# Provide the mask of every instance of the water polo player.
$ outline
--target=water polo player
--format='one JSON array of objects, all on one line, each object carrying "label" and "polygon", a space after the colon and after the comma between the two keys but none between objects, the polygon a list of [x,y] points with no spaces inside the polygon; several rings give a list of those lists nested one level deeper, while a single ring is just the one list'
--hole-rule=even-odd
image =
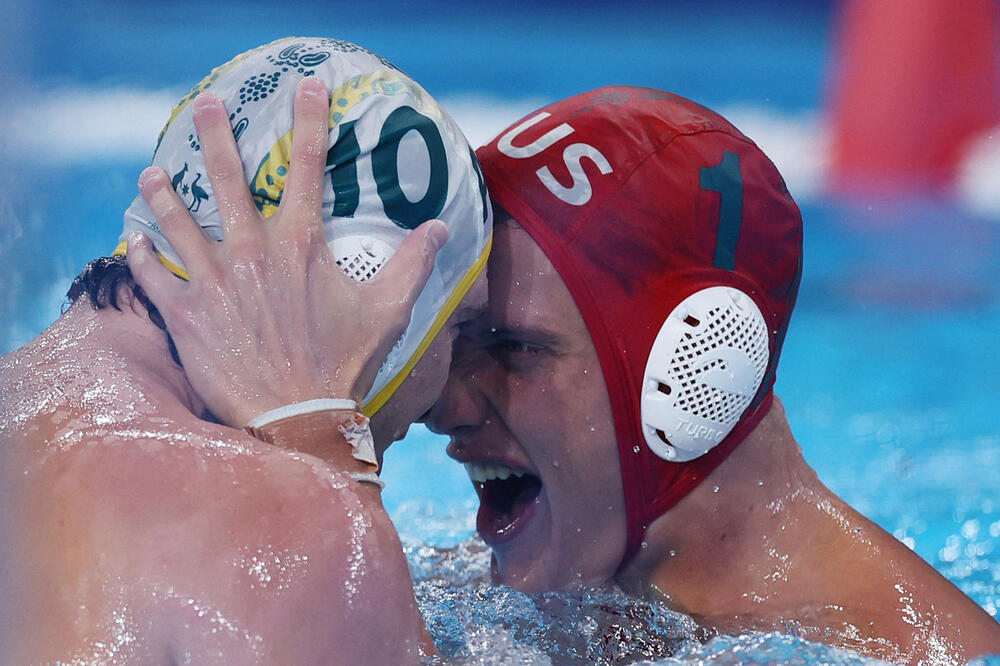
[{"label": "water polo player", "polygon": [[427,423],[450,437],[449,454],[466,465],[480,498],[477,529],[493,551],[494,580],[529,592],[613,580],[635,594],[664,599],[714,632],[781,629],[894,661],[956,663],[1000,647],[998,624],[920,558],[827,490],[804,461],[773,390],[777,362],[798,289],[802,241],[801,215],[773,164],[753,143],[719,115],[673,94],[647,88],[608,87],[552,104],[514,124],[478,152],[497,220],[489,270],[489,307],[456,341],[451,376]]},{"label": "water polo player", "polygon": [[128,209],[118,257],[96,260],[74,282],[68,311],[32,343],[0,359],[0,456],[2,504],[0,663],[406,663],[418,660],[422,626],[399,541],[381,505],[376,464],[382,449],[430,406],[445,380],[455,326],[484,306],[483,271],[491,239],[491,213],[474,155],[456,125],[421,88],[389,63],[356,45],[328,39],[286,39],[250,51],[215,70],[175,108],[139,185],[143,195]]}]

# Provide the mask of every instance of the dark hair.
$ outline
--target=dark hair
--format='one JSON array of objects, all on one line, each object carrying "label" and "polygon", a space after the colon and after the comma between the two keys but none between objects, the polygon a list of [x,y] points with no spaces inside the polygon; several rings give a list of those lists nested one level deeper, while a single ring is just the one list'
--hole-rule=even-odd
[{"label": "dark hair", "polygon": [[96,258],[87,264],[74,280],[66,295],[71,305],[86,293],[93,308],[99,310],[111,307],[122,312],[120,296],[127,293],[127,305],[131,305],[133,298],[146,309],[150,321],[166,334],[171,356],[176,363],[183,367],[175,345],[159,311],[142,289],[135,281],[124,256]]}]

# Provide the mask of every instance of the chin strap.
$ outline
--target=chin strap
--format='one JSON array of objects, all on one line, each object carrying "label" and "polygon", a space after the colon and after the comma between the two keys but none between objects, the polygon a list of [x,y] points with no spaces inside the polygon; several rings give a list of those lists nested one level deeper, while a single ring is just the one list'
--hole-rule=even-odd
[{"label": "chin strap", "polygon": [[[254,437],[282,448],[316,456],[337,468],[347,472],[352,479],[384,488],[384,482],[377,476],[378,464],[368,418],[359,412],[357,404],[353,400],[337,399],[316,399],[286,405],[261,414],[250,421],[244,430]],[[339,439],[349,447],[340,446]]]}]

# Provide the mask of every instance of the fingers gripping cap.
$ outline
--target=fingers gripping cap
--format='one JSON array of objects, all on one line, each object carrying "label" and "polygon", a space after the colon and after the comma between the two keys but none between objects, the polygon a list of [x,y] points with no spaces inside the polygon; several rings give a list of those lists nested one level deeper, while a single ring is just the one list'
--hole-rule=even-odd
[{"label": "fingers gripping cap", "polygon": [[[420,86],[386,60],[352,43],[322,38],[285,38],[244,53],[214,70],[177,104],[159,139],[152,163],[171,175],[173,188],[209,238],[222,241],[222,220],[207,174],[189,103],[201,92],[209,89],[225,102],[255,204],[266,218],[277,211],[290,162],[294,95],[299,81],[307,75],[322,78],[331,92],[330,128],[323,201],[323,225],[328,246],[344,272],[358,281],[370,280],[391,257],[408,233],[430,218],[442,219],[449,228],[449,240],[439,251],[431,277],[416,301],[408,328],[388,356],[364,402],[364,411],[370,415],[379,409],[405,377],[484,267],[491,239],[492,214],[477,159],[457,125]],[[116,254],[124,253],[129,232],[140,231],[151,238],[164,264],[179,276],[188,278],[181,259],[162,235],[151,211],[139,196],[124,214],[124,227]]]},{"label": "fingers gripping cap", "polygon": [[646,528],[702,481],[758,423],[768,409],[782,342],[796,297],[801,265],[801,216],[775,167],[751,141],[718,114],[685,99],[655,89],[617,86],[580,94],[544,108],[513,125],[477,152],[495,205],[502,207],[532,236],[563,278],[588,327],[599,358],[613,413],[627,509],[626,563],[639,548]]}]

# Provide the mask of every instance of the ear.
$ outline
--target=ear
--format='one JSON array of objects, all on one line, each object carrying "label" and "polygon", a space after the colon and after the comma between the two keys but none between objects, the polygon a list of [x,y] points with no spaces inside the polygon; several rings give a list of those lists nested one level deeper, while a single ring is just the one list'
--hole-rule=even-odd
[{"label": "ear", "polygon": [[695,292],[683,299],[666,318],[655,339],[647,361],[640,396],[642,431],[647,445],[658,456],[670,462],[685,462],[703,455],[721,442],[737,424],[761,386],[769,361],[769,338],[765,319],[756,303],[744,291],[728,286],[713,286]]}]

